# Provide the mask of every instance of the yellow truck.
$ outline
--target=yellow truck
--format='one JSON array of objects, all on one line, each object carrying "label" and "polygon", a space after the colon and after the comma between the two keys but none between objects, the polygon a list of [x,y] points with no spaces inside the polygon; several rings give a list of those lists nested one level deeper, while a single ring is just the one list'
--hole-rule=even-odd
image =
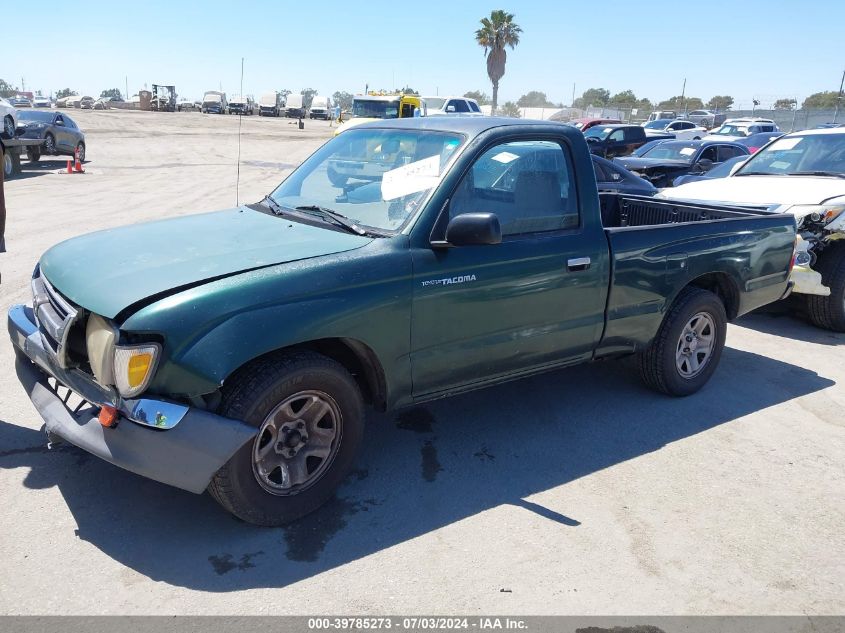
[{"label": "yellow truck", "polygon": [[371,91],[364,95],[354,96],[352,108],[352,118],[338,127],[334,134],[336,135],[352,127],[368,122],[383,119],[409,118],[426,115],[426,109],[425,102],[418,95],[399,93],[391,94]]}]

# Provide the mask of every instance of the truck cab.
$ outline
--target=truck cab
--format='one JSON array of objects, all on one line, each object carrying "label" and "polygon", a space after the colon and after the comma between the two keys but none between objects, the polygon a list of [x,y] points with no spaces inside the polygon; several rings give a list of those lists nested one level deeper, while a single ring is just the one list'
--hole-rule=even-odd
[{"label": "truck cab", "polygon": [[292,94],[287,95],[285,106],[285,113],[288,118],[304,118],[306,114],[306,110],[304,106],[303,95],[301,94]]},{"label": "truck cab", "polygon": [[309,112],[309,117],[312,119],[318,119],[329,120],[331,117],[331,101],[328,97],[324,96],[314,95]]},{"label": "truck cab", "polygon": [[258,112],[259,116],[271,116],[276,117],[280,116],[283,103],[280,94],[275,91],[270,91],[262,95],[259,101],[259,107]]},{"label": "truck cab", "polygon": [[228,102],[226,97],[226,93],[217,91],[209,91],[204,94],[201,109],[201,113],[218,114],[226,114],[228,106]]}]

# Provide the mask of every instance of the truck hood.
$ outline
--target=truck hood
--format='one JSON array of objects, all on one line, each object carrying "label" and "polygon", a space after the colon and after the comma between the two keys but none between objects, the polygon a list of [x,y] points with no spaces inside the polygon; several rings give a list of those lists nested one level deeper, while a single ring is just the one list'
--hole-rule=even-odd
[{"label": "truck hood", "polygon": [[78,305],[105,317],[113,318],[126,308],[154,296],[160,297],[203,282],[258,268],[343,252],[366,245],[373,239],[291,221],[245,207],[134,225],[92,233],[65,241],[48,250],[40,260],[41,271],[55,288]]},{"label": "truck hood", "polygon": [[673,199],[681,199],[744,205],[766,206],[775,205],[805,205],[820,204],[833,198],[845,195],[845,180],[837,178],[802,176],[733,176],[724,178],[699,181],[663,190],[657,197]]}]

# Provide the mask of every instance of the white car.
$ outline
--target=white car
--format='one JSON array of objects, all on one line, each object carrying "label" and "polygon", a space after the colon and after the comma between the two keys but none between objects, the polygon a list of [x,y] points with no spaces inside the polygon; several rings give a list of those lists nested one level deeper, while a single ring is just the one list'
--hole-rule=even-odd
[{"label": "white car", "polygon": [[483,116],[480,107],[475,99],[463,97],[442,96],[425,96],[421,98],[425,101],[427,108],[427,116],[463,115],[467,116]]},{"label": "white car", "polygon": [[713,140],[718,141],[733,140],[746,137],[758,133],[779,133],[780,131],[777,125],[770,119],[756,118],[738,118],[726,120],[721,127],[707,135],[703,140]]},{"label": "white car", "polygon": [[695,125],[693,122],[684,120],[660,119],[645,123],[643,126],[647,136],[661,136],[668,133],[674,135],[677,140],[700,140],[707,135],[707,130],[700,126]]},{"label": "white car", "polygon": [[52,105],[50,100],[48,97],[40,96],[35,96],[32,101],[33,107],[38,108],[50,108]]},{"label": "white car", "polygon": [[2,128],[3,138],[14,138],[18,119],[16,109],[10,102],[3,98],[0,98],[0,116],[2,116],[3,126]]},{"label": "white car", "polygon": [[775,212],[794,214],[798,230],[795,265],[790,278],[794,284],[793,293],[806,295],[806,310],[812,322],[817,326],[845,333],[845,128],[810,130],[788,134],[771,142],[750,157],[728,177],[690,183],[661,191],[656,197],[767,208]]}]

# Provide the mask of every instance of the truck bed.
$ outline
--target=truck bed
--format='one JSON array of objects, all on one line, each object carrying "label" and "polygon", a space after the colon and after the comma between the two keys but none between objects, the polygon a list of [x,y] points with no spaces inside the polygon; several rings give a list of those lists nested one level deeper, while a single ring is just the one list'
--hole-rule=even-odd
[{"label": "truck bed", "polygon": [[635,351],[646,345],[659,326],[666,308],[674,301],[677,290],[690,282],[722,294],[725,301],[727,316],[732,319],[782,297],[787,289],[790,262],[794,247],[794,218],[760,209],[723,206],[654,199],[648,197],[609,194],[601,196],[602,221],[609,248],[611,264],[606,327],[597,356]]}]

